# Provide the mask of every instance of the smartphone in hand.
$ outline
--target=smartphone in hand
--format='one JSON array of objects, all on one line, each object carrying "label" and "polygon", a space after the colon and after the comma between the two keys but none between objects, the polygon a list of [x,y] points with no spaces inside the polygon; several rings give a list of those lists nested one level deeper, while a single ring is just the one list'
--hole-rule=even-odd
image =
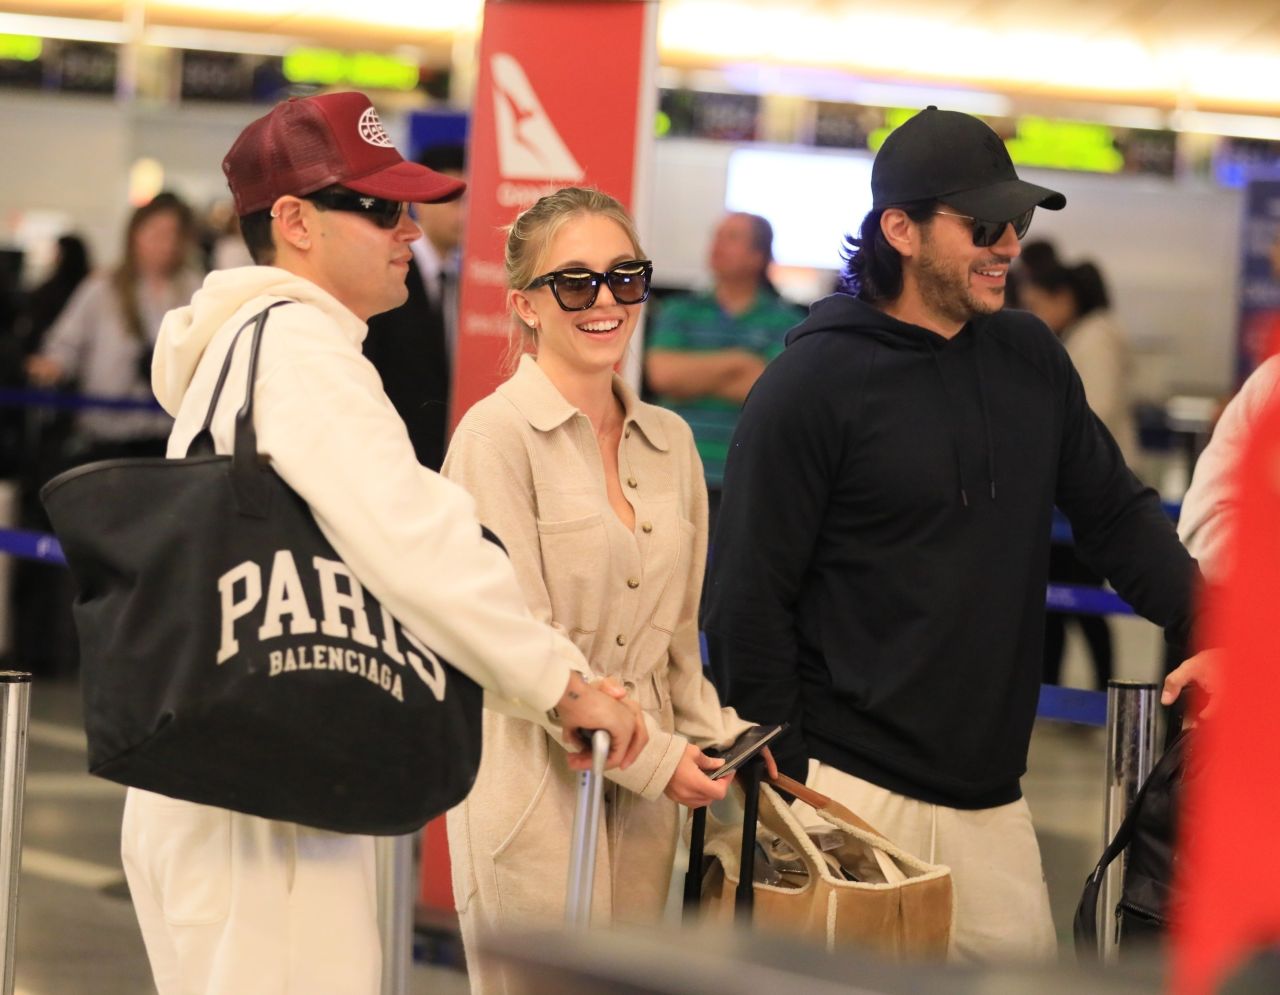
[{"label": "smartphone in hand", "polygon": [[756,755],[787,728],[787,723],[775,725],[757,725],[743,733],[723,757],[726,762],[721,766],[708,774],[709,779],[716,780],[725,776]]}]

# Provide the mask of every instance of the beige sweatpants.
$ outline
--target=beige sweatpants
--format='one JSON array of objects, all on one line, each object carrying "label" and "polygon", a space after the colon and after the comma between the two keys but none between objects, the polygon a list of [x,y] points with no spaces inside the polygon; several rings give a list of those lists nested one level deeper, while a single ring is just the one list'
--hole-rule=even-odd
[{"label": "beige sweatpants", "polygon": [[[956,907],[949,959],[974,963],[1048,961],[1056,959],[1057,943],[1038,845],[1025,799],[994,808],[966,810],[925,803],[890,791],[811,759],[806,784],[849,808],[906,851],[923,860],[951,867]],[[804,825],[822,823],[808,806],[797,801],[793,806]]]},{"label": "beige sweatpants", "polygon": [[272,821],[132,789],[128,790],[122,829],[122,854],[126,875],[159,995],[377,995],[380,985],[381,956],[376,917],[376,876],[373,838],[340,834]]}]

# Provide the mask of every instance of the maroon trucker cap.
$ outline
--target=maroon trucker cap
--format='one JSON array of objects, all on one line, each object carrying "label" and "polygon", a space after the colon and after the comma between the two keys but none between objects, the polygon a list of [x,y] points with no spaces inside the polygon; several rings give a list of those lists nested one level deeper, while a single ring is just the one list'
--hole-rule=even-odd
[{"label": "maroon trucker cap", "polygon": [[301,196],[337,183],[366,195],[397,201],[434,202],[451,200],[463,193],[466,183],[405,160],[393,146],[368,96],[352,91],[289,99],[276,105],[269,113],[247,125],[221,163],[234,199],[237,215],[242,217],[271,207],[283,195]]}]

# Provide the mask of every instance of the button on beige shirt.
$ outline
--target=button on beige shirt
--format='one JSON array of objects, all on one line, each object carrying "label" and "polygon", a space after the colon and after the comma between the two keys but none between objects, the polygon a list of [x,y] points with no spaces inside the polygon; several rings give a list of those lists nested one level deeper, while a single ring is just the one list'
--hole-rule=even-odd
[{"label": "button on beige shirt", "polygon": [[[630,795],[627,833],[659,838],[629,844],[628,873],[648,873],[659,912],[675,844],[675,804],[662,796],[688,741],[704,747],[728,745],[750,725],[720,705],[715,689],[703,675],[697,619],[707,546],[707,500],[702,470],[688,425],[672,412],[641,402],[622,379],[614,377],[614,392],[624,406],[624,426],[618,452],[620,484],[635,513],[635,529],[628,528],[610,507],[598,443],[590,419],[564,399],[532,358],[525,356],[513,377],[466,413],[454,435],[442,472],[473,494],[480,519],[506,544],[533,615],[563,631],[582,651],[596,674],[619,679],[645,710],[651,739],[631,768],[607,775]],[[501,916],[553,913],[563,899],[574,783],[562,750],[542,730],[522,720],[486,713],[484,757],[475,791],[449,821],[459,911],[478,886],[482,902],[501,909]],[[514,861],[519,837],[544,833],[564,837],[529,847],[545,872]],[[610,827],[610,846],[615,854],[623,841]],[[639,814],[647,802],[654,808],[652,818]],[[652,905],[629,888],[628,899]],[[531,897],[540,887],[549,892],[538,901]],[[622,894],[617,869],[612,884]]]}]

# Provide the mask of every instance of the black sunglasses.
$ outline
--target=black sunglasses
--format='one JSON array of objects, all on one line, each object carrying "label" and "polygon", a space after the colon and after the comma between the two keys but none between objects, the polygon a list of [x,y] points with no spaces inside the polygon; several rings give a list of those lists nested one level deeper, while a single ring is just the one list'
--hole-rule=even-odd
[{"label": "black sunglasses", "polygon": [[966,215],[939,210],[934,213],[968,220],[971,224],[972,240],[975,247],[992,247],[1003,237],[1006,226],[1012,225],[1016,236],[1020,240],[1025,236],[1029,228],[1035,208],[1033,207],[1009,220],[998,222],[985,221]]},{"label": "black sunglasses", "polygon": [[355,213],[365,216],[380,228],[390,230],[398,226],[404,207],[404,202],[385,199],[359,193],[351,190],[328,188],[303,195],[303,198],[327,209]]},{"label": "black sunglasses", "polygon": [[580,267],[572,267],[548,273],[534,280],[524,289],[529,292],[544,286],[549,286],[560,308],[566,311],[588,310],[595,304],[601,284],[606,282],[617,304],[634,305],[644,302],[649,294],[653,263],[648,260],[631,260],[620,263],[603,273]]}]

